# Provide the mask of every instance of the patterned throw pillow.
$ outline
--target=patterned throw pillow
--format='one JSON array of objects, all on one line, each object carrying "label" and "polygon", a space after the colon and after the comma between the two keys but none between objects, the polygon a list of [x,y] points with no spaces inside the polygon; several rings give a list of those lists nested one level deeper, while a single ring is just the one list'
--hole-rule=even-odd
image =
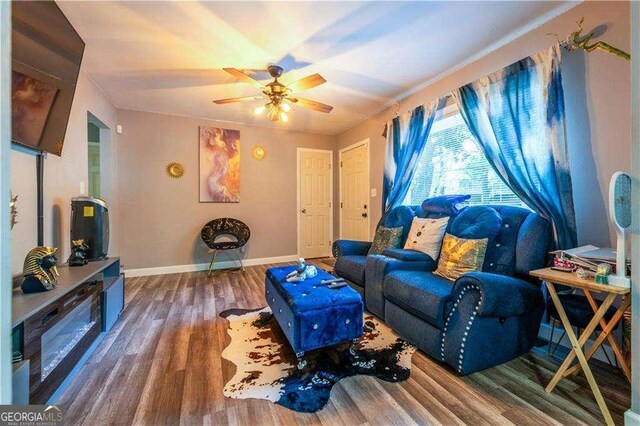
[{"label": "patterned throw pillow", "polygon": [[436,218],[421,218],[415,217],[412,222],[410,230],[404,248],[420,251],[430,256],[432,259],[436,260],[440,251],[442,241],[450,217]]},{"label": "patterned throw pillow", "polygon": [[462,275],[468,272],[476,271],[480,271],[484,262],[488,242],[488,238],[480,239],[466,239],[457,237],[450,234],[446,234],[443,241],[437,269],[434,273],[444,278],[454,281]]},{"label": "patterned throw pillow", "polygon": [[389,248],[397,248],[400,244],[402,236],[403,229],[402,227],[392,228],[388,228],[380,226],[377,229],[371,246],[368,254],[380,254],[384,249]]}]

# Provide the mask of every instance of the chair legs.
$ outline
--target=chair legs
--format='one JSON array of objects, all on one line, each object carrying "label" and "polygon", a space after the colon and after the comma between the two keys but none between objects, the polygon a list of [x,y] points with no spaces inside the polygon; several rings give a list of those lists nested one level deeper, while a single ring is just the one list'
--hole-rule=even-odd
[{"label": "chair legs", "polygon": [[552,328],[550,335],[550,337],[548,343],[548,348],[547,353],[550,357],[552,354],[551,348],[552,344],[555,330],[555,323],[556,325],[555,319],[551,318],[551,322]]},{"label": "chair legs", "polygon": [[[563,333],[555,344],[553,344],[554,333],[556,325],[556,319],[551,317],[551,322],[552,328],[549,340],[548,346],[548,350],[547,352],[550,357],[554,355],[562,340],[566,334],[566,330],[563,330]],[[612,366],[614,366],[607,352],[604,347],[605,346],[600,346],[600,348],[603,352],[608,362]],[[582,329],[578,328],[577,327],[577,331],[576,335],[579,336],[582,334]],[[614,367],[618,368],[617,358]],[[596,336],[599,334],[595,331]],[[551,349],[552,345],[555,346]]]},{"label": "chair legs", "polygon": [[[240,248],[232,250],[236,253],[235,254],[236,260],[239,262],[240,266],[239,268],[231,268],[227,270],[235,270],[240,269],[243,274],[245,271],[245,269],[242,258],[240,254]],[[213,250],[213,253],[212,258],[209,265],[208,272],[208,276],[210,276],[213,271],[214,264],[217,254],[218,250]]]},{"label": "chair legs", "polygon": [[563,330],[563,332],[559,339],[555,344],[553,351],[551,348],[553,341],[554,332],[556,324],[556,320],[552,318],[551,323],[552,321],[552,328],[551,335],[549,340],[548,349],[548,354],[549,356],[553,356],[558,348],[562,340],[566,334],[566,330]]},{"label": "chair legs", "polygon": [[243,273],[245,272],[245,268],[243,263],[242,258],[240,254],[240,250],[239,248],[235,250],[236,255],[237,259],[240,264],[240,268]]},{"label": "chair legs", "polygon": [[[611,360],[603,344],[598,348],[602,351],[606,358],[609,364],[609,365],[613,367],[614,365]],[[596,337],[601,333],[596,330],[595,329],[594,334]],[[582,331],[582,329],[578,328],[578,336],[581,335]],[[617,360],[616,358],[616,363],[615,367],[617,367]]]},{"label": "chair legs", "polygon": [[211,261],[209,265],[208,272],[208,276],[210,276],[212,271],[213,266],[217,255],[217,250],[213,250],[213,253]]},{"label": "chair legs", "polygon": [[[618,359],[614,357],[615,362],[615,366],[614,364],[611,360],[606,350],[604,345],[601,345],[599,349],[602,351],[606,358],[610,366],[617,368],[619,368],[617,360]],[[598,336],[599,336],[600,333],[596,332],[595,331],[595,335]]]}]

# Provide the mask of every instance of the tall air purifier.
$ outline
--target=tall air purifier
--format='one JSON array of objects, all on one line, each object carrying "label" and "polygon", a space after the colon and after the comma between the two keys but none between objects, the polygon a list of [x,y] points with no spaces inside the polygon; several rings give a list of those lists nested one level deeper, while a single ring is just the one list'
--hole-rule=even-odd
[{"label": "tall air purifier", "polygon": [[622,172],[615,172],[611,179],[609,190],[609,212],[611,221],[617,233],[616,264],[616,274],[609,277],[609,282],[614,285],[625,287],[630,287],[630,280],[626,275],[626,231],[631,225],[631,176]]},{"label": "tall air purifier", "polygon": [[88,248],[86,259],[90,261],[104,259],[107,257],[109,242],[109,221],[108,208],[106,202],[98,198],[83,196],[72,198],[71,207],[71,240],[83,239]]}]

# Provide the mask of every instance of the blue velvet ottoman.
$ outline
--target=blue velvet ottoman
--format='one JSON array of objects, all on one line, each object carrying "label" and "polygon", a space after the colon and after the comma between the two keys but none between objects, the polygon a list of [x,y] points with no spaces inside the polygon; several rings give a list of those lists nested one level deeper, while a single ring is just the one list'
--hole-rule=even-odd
[{"label": "blue velvet ottoman", "polygon": [[300,361],[305,352],[355,340],[362,336],[363,330],[363,302],[361,296],[348,285],[339,289],[330,289],[320,283],[322,280],[336,278],[319,268],[316,276],[301,282],[293,283],[286,282],[286,276],[298,267],[295,265],[282,267],[271,268],[266,271],[265,288],[266,300],[295,353]]}]

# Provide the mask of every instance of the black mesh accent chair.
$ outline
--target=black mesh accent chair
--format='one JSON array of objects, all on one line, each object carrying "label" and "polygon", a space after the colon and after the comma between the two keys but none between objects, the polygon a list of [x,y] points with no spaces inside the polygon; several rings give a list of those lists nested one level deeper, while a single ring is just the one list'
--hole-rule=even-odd
[{"label": "black mesh accent chair", "polygon": [[[239,251],[248,241],[250,237],[250,229],[246,224],[239,220],[231,218],[217,218],[207,223],[201,230],[201,238],[208,248],[213,251],[212,258],[209,266],[208,273],[210,276],[218,251],[223,251],[230,250],[236,253],[237,259],[240,264],[240,269],[244,272],[244,266]],[[237,241],[224,241],[216,242],[217,238],[224,235],[234,237]]]}]

